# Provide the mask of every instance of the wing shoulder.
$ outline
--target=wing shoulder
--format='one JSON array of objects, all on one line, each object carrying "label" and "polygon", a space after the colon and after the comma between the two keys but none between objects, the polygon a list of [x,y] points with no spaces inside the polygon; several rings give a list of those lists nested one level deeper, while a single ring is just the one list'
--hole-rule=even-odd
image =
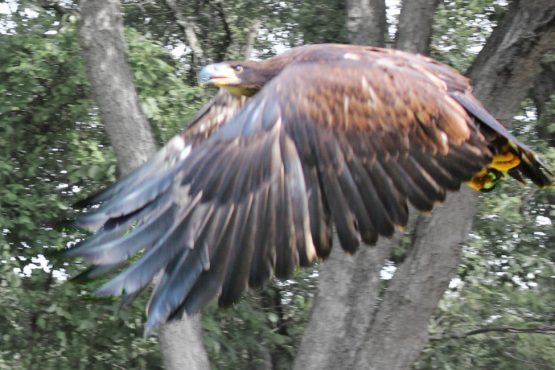
[{"label": "wing shoulder", "polygon": [[234,116],[238,112],[239,112],[246,102],[248,98],[234,95],[224,89],[220,89],[218,93],[206,104],[202,108],[191,120],[186,129],[182,132],[181,136],[185,141],[195,146],[204,141]]}]

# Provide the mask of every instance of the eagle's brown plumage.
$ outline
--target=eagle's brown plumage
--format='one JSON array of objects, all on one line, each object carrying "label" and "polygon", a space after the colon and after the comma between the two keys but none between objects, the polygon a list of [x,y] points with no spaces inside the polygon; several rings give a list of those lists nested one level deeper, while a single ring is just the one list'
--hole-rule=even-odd
[{"label": "eagle's brown plumage", "polygon": [[185,312],[194,314],[216,295],[223,306],[236,301],[247,287],[258,287],[273,274],[288,278],[297,265],[308,265],[330,253],[332,225],[336,228],[342,248],[354,253],[361,243],[374,244],[380,235],[389,236],[408,222],[408,203],[424,212],[445,199],[446,192],[458,190],[463,181],[475,188],[491,188],[504,171],[519,179],[527,177],[540,186],[551,184],[549,173],[533,154],[490,115],[472,95],[469,81],[454,70],[429,58],[388,49],[345,45],[317,45],[300,47],[262,62],[229,62],[206,67],[199,76],[204,83],[225,87],[195,117],[187,130],[170,141],[151,161],[85,203],[102,205],[77,218],[80,225],[97,231],[93,236],[69,251],[69,255],[85,257],[95,265],[83,275],[92,278],[114,269],[139,250],[145,249],[141,258],[101,288],[99,294],[124,294],[130,300],[160,274],[149,304],[147,331]]}]

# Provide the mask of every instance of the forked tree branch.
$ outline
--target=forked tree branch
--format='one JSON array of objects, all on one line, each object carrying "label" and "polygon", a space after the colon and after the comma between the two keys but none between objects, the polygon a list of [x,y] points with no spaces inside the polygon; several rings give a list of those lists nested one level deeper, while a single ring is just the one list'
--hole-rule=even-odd
[{"label": "forked tree branch", "polygon": [[222,4],[221,0],[208,0],[208,5],[214,10],[215,10],[222,22],[223,28],[224,28],[225,36],[220,48],[218,48],[216,59],[220,61],[224,59],[228,49],[232,42],[232,32],[230,27],[224,10]]},{"label": "forked tree branch", "polygon": [[205,55],[201,44],[196,34],[195,29],[195,23],[192,17],[185,16],[179,8],[175,0],[164,0],[166,6],[170,9],[178,27],[181,29],[185,37],[186,42],[191,49],[193,53],[193,65],[200,65],[205,63]]}]

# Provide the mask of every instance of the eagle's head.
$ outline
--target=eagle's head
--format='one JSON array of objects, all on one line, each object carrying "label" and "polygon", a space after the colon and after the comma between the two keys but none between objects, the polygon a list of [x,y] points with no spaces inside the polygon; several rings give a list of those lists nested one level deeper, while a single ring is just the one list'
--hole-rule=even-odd
[{"label": "eagle's head", "polygon": [[214,86],[224,88],[236,95],[243,96],[251,96],[257,93],[262,87],[282,70],[283,66],[273,63],[253,61],[229,61],[207,65],[200,72],[198,78],[200,85]]}]

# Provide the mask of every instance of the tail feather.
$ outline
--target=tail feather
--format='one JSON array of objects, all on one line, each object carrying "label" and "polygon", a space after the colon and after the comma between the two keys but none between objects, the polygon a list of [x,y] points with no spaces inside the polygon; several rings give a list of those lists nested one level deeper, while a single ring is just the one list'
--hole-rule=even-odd
[{"label": "tail feather", "polygon": [[[520,181],[524,178],[527,178],[540,187],[548,186],[553,184],[553,178],[554,174],[548,168],[529,147],[522,143],[513,135],[487,111],[475,97],[468,93],[452,92],[450,95],[481,123],[487,127],[484,131],[491,130],[486,136],[491,136],[492,130],[499,139],[495,144],[496,146],[509,144],[508,148],[499,150],[499,155],[503,155],[507,153],[507,149],[515,155],[518,159],[513,167],[500,169],[493,164],[484,169],[487,176],[488,170],[492,168],[508,174]],[[484,178],[479,177],[485,174],[481,173],[470,181],[476,184],[481,183]],[[490,183],[488,190],[492,189],[496,183]]]},{"label": "tail feather", "polygon": [[546,165],[545,165],[531,152],[523,152],[521,158],[522,159],[520,163],[516,168],[523,176],[528,178],[535,184],[540,187],[544,187],[548,186],[553,185],[553,179],[554,175],[553,172],[548,169]]}]

